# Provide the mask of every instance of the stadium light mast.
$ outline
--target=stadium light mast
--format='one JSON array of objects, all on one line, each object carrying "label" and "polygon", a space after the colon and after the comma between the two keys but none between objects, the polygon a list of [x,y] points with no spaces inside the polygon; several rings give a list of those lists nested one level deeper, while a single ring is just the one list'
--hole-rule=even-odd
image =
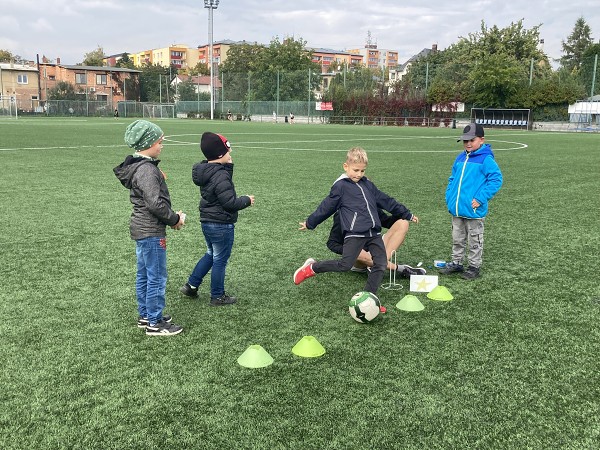
[{"label": "stadium light mast", "polygon": [[212,121],[214,118],[214,86],[213,63],[213,10],[218,8],[219,0],[204,0],[205,9],[206,7],[209,11],[208,22],[209,46],[209,58],[208,58],[210,66],[210,115]]}]

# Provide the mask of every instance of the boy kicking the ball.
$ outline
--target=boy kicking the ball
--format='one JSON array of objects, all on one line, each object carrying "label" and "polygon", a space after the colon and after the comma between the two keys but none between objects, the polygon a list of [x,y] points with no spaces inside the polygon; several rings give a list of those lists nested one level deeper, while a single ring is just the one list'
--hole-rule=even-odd
[{"label": "boy kicking the ball", "polygon": [[419,219],[393,198],[382,192],[369,180],[364,176],[368,161],[366,151],[358,146],[348,150],[346,160],[343,165],[344,173],[334,183],[329,194],[305,222],[300,222],[300,230],[314,229],[338,210],[341,227],[344,237],[341,259],[318,261],[310,258],[294,273],[293,280],[298,285],[306,279],[323,272],[341,272],[350,271],[362,250],[368,251],[372,257],[373,265],[368,275],[364,291],[376,294],[383,278],[387,263],[386,249],[381,234],[382,225],[378,213],[379,208],[418,224]]}]

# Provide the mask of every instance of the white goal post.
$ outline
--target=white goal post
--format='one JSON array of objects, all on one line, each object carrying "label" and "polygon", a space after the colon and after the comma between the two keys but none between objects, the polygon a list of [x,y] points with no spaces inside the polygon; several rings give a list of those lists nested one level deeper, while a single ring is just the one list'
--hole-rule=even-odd
[{"label": "white goal post", "polygon": [[489,127],[495,127],[519,129],[531,129],[531,109],[514,109],[492,108],[471,108],[471,121]]},{"label": "white goal post", "polygon": [[159,103],[143,103],[143,117],[152,119],[159,118],[175,118],[175,104]]}]

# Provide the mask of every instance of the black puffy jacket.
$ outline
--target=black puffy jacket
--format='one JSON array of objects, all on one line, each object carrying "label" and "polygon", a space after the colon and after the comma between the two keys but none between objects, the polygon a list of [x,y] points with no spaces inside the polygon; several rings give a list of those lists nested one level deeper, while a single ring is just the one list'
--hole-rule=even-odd
[{"label": "black puffy jacket", "polygon": [[251,202],[248,196],[237,197],[232,179],[233,173],[233,163],[209,163],[205,160],[194,165],[192,171],[192,178],[194,183],[200,187],[201,198],[199,206],[201,222],[236,223],[238,216],[238,211],[250,206]]}]

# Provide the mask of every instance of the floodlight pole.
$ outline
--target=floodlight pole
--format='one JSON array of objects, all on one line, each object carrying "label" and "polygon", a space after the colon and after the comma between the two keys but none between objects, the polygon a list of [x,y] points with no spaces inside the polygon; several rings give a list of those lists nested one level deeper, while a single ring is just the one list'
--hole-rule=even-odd
[{"label": "floodlight pole", "polygon": [[214,87],[213,64],[213,10],[218,8],[219,0],[204,0],[205,7],[209,10],[208,22],[209,44],[209,56],[208,60],[210,65],[210,117],[212,121],[214,118]]}]

